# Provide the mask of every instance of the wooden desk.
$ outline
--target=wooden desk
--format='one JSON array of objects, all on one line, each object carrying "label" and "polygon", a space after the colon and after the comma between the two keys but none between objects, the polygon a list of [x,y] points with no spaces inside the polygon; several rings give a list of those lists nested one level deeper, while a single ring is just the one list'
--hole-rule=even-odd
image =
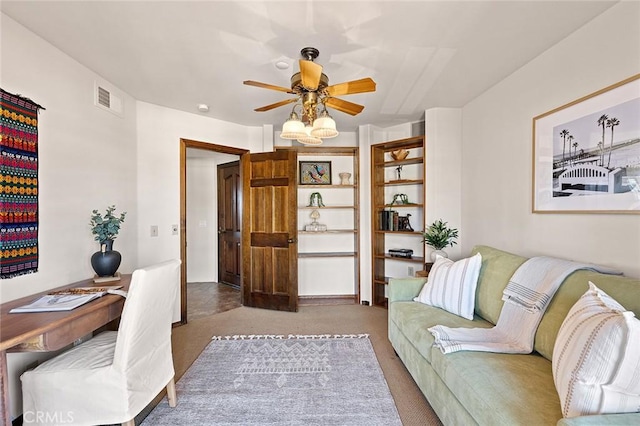
[{"label": "wooden desk", "polygon": [[95,285],[91,279],[77,282],[2,304],[0,310],[0,418],[6,426],[11,426],[6,352],[43,352],[61,349],[79,339],[120,317],[125,300],[119,295],[106,295],[70,311],[60,312],[16,313],[8,313],[13,308],[24,305],[43,295],[54,290],[84,286],[122,285],[124,290],[128,290],[131,278],[131,274],[123,275],[121,281]]}]

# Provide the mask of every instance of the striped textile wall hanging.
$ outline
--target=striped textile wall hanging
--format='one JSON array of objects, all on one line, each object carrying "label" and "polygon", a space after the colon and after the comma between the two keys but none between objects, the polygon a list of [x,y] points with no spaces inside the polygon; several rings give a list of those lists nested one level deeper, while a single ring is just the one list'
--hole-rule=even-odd
[{"label": "striped textile wall hanging", "polygon": [[0,278],[4,279],[38,271],[38,144],[37,113],[42,107],[30,100],[0,89],[0,265]]}]

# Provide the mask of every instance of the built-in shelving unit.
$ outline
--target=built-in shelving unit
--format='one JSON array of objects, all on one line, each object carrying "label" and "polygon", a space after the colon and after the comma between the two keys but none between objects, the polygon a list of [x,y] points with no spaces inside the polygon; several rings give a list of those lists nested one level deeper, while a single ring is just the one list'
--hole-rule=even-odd
[{"label": "built-in shelving unit", "polygon": [[[379,306],[387,306],[387,286],[390,277],[401,277],[413,275],[412,271],[423,270],[424,261],[424,245],[422,241],[422,232],[424,225],[425,174],[424,161],[424,137],[420,136],[372,145],[371,149],[372,173],[372,206],[372,304]],[[398,216],[407,218],[412,230],[393,228],[382,223],[389,221],[382,218],[382,211],[396,211]],[[413,249],[412,258],[396,257],[389,254],[389,249]],[[391,153],[400,149],[408,150],[409,154],[405,159],[397,160],[392,158]],[[393,202],[398,194],[405,195],[405,202]]]},{"label": "built-in shelving unit", "polygon": [[[298,284],[301,303],[360,303],[360,293],[359,218],[358,147],[276,147],[277,150],[296,150],[299,161],[331,161],[331,185],[298,185]],[[327,226],[326,231],[306,231],[304,227],[312,222],[310,215],[315,209],[321,215],[317,222]],[[315,192],[320,192],[324,206],[310,206],[310,195]],[[351,173],[349,183],[342,184],[339,176],[341,172]]]}]

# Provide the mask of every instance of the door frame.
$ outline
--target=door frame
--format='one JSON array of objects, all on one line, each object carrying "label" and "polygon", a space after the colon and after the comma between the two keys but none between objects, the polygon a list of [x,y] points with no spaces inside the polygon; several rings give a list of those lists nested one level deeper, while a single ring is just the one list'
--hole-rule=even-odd
[{"label": "door frame", "polygon": [[[187,180],[186,176],[187,148],[192,148],[227,154],[242,156],[248,154],[249,150],[245,149],[220,145],[188,139],[182,138],[180,140],[180,257],[182,262],[181,266],[180,283],[181,306],[180,308],[181,324],[187,324],[187,249],[186,251],[187,222],[186,218],[187,212],[187,192],[186,190]],[[241,277],[241,289],[242,287],[242,275]],[[243,170],[240,170],[241,175]]]}]

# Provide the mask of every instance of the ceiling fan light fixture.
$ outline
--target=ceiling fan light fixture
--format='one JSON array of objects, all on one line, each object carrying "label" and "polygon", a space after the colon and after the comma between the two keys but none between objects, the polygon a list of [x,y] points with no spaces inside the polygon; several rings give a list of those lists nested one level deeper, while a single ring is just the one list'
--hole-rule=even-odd
[{"label": "ceiling fan light fixture", "polygon": [[305,129],[304,123],[300,120],[295,112],[292,112],[289,118],[283,125],[282,131],[280,135],[281,139],[295,140],[307,136]]},{"label": "ceiling fan light fixture", "polygon": [[339,133],[336,128],[336,123],[329,114],[324,110],[320,117],[313,121],[313,127],[310,133],[311,136],[319,138],[331,138],[336,137]]},{"label": "ceiling fan light fixture", "polygon": [[298,142],[307,145],[318,145],[322,144],[322,140],[318,137],[312,136],[311,133],[313,128],[311,125],[307,125],[304,129],[305,129],[305,136],[297,139]]}]

